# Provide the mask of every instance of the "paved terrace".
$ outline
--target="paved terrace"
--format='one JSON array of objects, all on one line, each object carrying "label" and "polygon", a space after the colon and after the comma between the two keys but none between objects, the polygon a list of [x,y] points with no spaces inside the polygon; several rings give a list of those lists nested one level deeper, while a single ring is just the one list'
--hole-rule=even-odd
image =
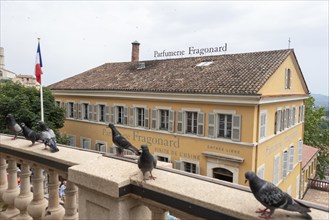
[{"label": "paved terrace", "polygon": [[[253,197],[248,188],[207,177],[192,174],[165,167],[169,164],[162,163],[153,173],[156,179],[141,183],[142,175],[137,166],[136,161],[105,156],[98,153],[60,145],[57,154],[44,149],[43,143],[37,143],[31,147],[31,142],[23,139],[11,140],[12,136],[0,134],[0,195],[7,206],[6,210],[0,211],[0,219],[11,219],[16,216],[22,219],[49,219],[164,219],[167,210],[173,215],[182,219],[260,219],[255,210],[263,206]],[[312,207],[311,215],[313,219],[329,219],[328,208],[314,203],[304,202]],[[58,194],[58,175],[68,179],[64,208],[59,205]],[[272,219],[301,219],[301,214],[277,209]],[[50,177],[48,186],[49,190],[49,201],[44,200],[41,173],[44,169]],[[21,164],[21,187],[17,187],[17,163]],[[32,177],[33,195],[30,191],[30,167],[34,167],[34,173]]]}]

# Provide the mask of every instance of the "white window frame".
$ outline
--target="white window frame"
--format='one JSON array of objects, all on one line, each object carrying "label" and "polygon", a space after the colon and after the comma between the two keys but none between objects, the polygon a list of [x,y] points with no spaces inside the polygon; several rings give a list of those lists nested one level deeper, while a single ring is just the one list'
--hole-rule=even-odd
[{"label": "white window frame", "polygon": [[[67,134],[69,135],[67,135],[69,142],[68,146],[71,146],[76,147],[76,136],[74,135]],[[71,143],[72,142],[74,143]]]},{"label": "white window frame", "polygon": [[259,134],[259,138],[262,139],[266,138],[266,134],[267,120],[267,110],[262,110],[260,113],[259,132],[260,132]]},{"label": "white window frame", "polygon": [[263,179],[265,179],[265,164],[260,165],[257,169],[257,176]]},{"label": "white window frame", "polygon": [[[106,120],[106,106],[107,108],[106,104],[100,103],[98,104],[97,105],[97,113],[96,117],[98,122],[104,122],[105,124]],[[102,112],[102,108],[103,106],[103,110]]]},{"label": "white window frame", "polygon": [[278,184],[281,179],[280,176],[280,154],[278,154],[274,156],[273,175],[273,182],[276,186]]},{"label": "white window frame", "polygon": [[288,172],[291,172],[293,170],[294,166],[294,147],[292,144],[289,148],[289,159]]},{"label": "white window frame", "polygon": [[167,154],[157,153],[159,152],[154,152],[154,156],[159,160],[157,161],[162,161],[158,159],[160,158],[157,157],[161,157],[166,158],[168,159],[168,163],[171,163],[171,155]]},{"label": "white window frame", "polygon": [[[199,161],[196,161],[188,160],[184,158],[180,158],[180,160],[176,161],[174,161],[174,168],[177,169],[187,172],[188,172],[190,171],[186,171],[185,166],[186,163],[192,164],[196,165],[196,173],[194,174],[200,174],[200,170]],[[189,173],[194,173],[192,172],[191,172]]]},{"label": "white window frame", "polygon": [[280,133],[282,130],[281,131],[282,127],[282,124],[281,126],[282,120],[282,108],[278,108],[276,112],[276,116],[275,121],[276,119],[275,124],[276,124],[275,129],[276,134]]},{"label": "white window frame", "polygon": [[[80,137],[80,147],[84,149],[91,149],[91,139],[89,138],[84,137]],[[87,143],[88,145],[86,148],[84,145],[84,143]]]},{"label": "white window frame", "polygon": [[296,125],[296,106],[292,106],[292,126]]},{"label": "white window frame", "polygon": [[285,179],[287,177],[288,173],[288,167],[289,151],[286,149],[284,149],[282,153],[282,179]]},{"label": "white window frame", "polygon": [[291,89],[292,85],[292,69],[290,68],[286,68],[285,71],[285,89]]},{"label": "white window frame", "polygon": [[[199,109],[183,109],[182,111],[178,111],[177,114],[177,133],[182,133],[192,135],[204,136],[204,128],[205,122],[204,124],[205,117],[205,113],[200,111]],[[187,121],[188,117],[187,113],[189,112],[189,113],[196,113],[196,116],[193,114],[192,119],[192,125],[191,123],[192,128],[196,127],[196,131],[193,130],[193,132],[187,132]]]},{"label": "white window frame", "polygon": [[[107,143],[103,141],[96,140],[95,146],[95,150],[97,151],[106,153],[107,151]],[[100,147],[102,148],[99,148],[99,144],[104,145],[102,146]],[[99,149],[97,149],[98,147]]]},{"label": "white window frame", "polygon": [[302,162],[302,154],[303,144],[303,140],[300,138],[298,141],[298,162]]}]

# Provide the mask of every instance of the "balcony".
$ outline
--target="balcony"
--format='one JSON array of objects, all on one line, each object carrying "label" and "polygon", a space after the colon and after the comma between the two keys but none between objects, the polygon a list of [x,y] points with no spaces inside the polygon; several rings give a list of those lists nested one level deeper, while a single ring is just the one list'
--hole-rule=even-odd
[{"label": "balcony", "polygon": [[[30,146],[31,142],[23,139],[11,140],[12,136],[0,134],[0,219],[165,219],[167,212],[181,219],[259,219],[258,214],[254,211],[262,206],[253,196],[247,187],[234,184],[169,168],[166,163],[160,163],[157,169],[152,172],[157,180],[150,180],[145,183],[141,181],[142,175],[137,166],[136,162],[130,159],[107,156],[97,152],[87,151],[67,146],[59,146],[60,152],[52,153],[40,143]],[[314,203],[304,202],[311,207],[311,215],[313,219],[328,219],[328,208]],[[299,213],[289,212],[282,210],[277,210],[272,219],[291,219],[302,218]],[[65,191],[66,197],[64,204],[59,203],[59,176],[67,180],[67,186]],[[49,179],[46,189],[49,194],[45,198],[44,177],[43,172],[48,173]],[[20,188],[17,182],[17,163],[21,165]]]}]

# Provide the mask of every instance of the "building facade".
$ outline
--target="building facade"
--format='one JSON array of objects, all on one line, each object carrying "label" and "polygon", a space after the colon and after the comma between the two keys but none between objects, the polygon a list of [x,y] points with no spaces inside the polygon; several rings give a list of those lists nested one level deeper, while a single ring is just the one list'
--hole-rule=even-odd
[{"label": "building facade", "polygon": [[132,49],[132,62],[108,63],[49,86],[53,93],[57,103],[66,109],[65,127],[60,131],[69,137],[71,145],[102,151],[115,152],[111,137],[111,131],[107,126],[111,121],[125,137],[135,146],[139,148],[141,144],[148,144],[151,152],[161,161],[171,162],[174,168],[244,185],[245,181],[244,173],[249,170],[253,170],[261,177],[274,183],[294,197],[299,197],[303,139],[304,102],[309,93],[293,49],[260,52],[174,59],[139,61],[139,43],[134,41]]}]

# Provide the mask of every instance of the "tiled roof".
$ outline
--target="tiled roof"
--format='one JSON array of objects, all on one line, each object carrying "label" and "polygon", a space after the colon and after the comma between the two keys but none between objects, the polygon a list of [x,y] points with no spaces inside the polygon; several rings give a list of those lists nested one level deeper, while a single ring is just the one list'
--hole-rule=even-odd
[{"label": "tiled roof", "polygon": [[[294,53],[292,49],[247,53],[222,55],[174,59],[139,61],[145,63],[145,68],[141,69],[137,69],[136,63],[128,62],[112,63],[108,63],[50,85],[49,88],[55,90],[112,90],[129,91],[152,92],[196,93],[223,94],[256,94],[270,77],[277,69],[290,53]],[[201,67],[195,66],[204,61],[212,61],[213,63],[208,66]]]},{"label": "tiled roof", "polygon": [[310,146],[304,144],[303,146],[302,153],[302,167],[303,169],[306,164],[307,166],[307,164],[319,150],[320,149]]}]

